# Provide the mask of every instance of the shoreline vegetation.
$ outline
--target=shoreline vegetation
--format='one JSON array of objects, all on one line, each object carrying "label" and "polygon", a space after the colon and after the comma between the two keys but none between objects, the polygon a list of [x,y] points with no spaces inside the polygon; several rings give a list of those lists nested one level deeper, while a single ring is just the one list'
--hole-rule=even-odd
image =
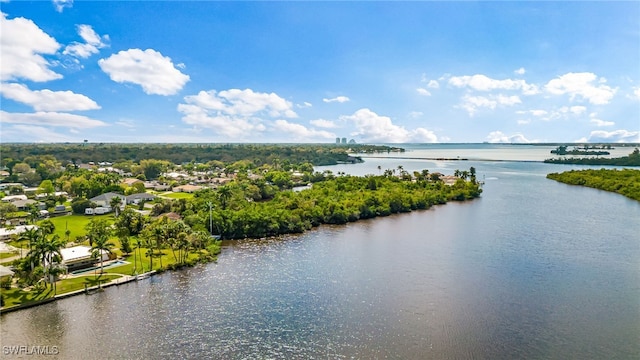
[{"label": "shoreline vegetation", "polygon": [[551,173],[547,175],[547,178],[567,184],[583,186],[617,193],[634,200],[640,201],[640,170],[628,169],[623,169],[619,170],[613,169],[589,169],[585,170],[573,170],[561,173]]},{"label": "shoreline vegetation", "polygon": [[[38,226],[11,238],[8,243],[14,247],[13,254],[0,260],[5,265],[11,265],[15,276],[1,284],[1,313],[108,286],[136,280],[140,276],[215,261],[220,252],[222,240],[257,239],[300,233],[324,224],[340,224],[427,208],[450,201],[463,201],[479,197],[482,191],[473,167],[449,176],[427,170],[406,172],[401,165],[394,169],[378,169],[378,175],[354,176],[338,173],[314,171],[313,166],[330,161],[351,163],[363,160],[347,155],[355,146],[293,145],[234,145],[230,147],[249,158],[232,157],[232,162],[210,160],[204,163],[194,161],[178,164],[166,160],[142,159],[138,162],[118,158],[110,160],[110,170],[99,170],[97,165],[89,167],[77,166],[86,163],[71,158],[76,150],[65,146],[56,148],[63,153],[37,155],[49,149],[47,145],[22,148],[14,144],[13,158],[3,153],[2,165],[10,173],[2,182],[35,184],[33,178],[41,182],[35,194],[48,208],[64,206],[71,215],[42,218],[36,206],[21,212],[9,212],[10,205],[4,205],[0,214],[3,224],[8,220],[24,222]],[[68,246],[89,246],[96,265],[87,272],[68,273],[63,263],[61,250]],[[122,203],[126,194],[153,193],[141,186],[143,179],[175,188],[201,181],[210,185],[191,192],[155,192],[155,199],[137,204]],[[98,206],[89,199],[97,199],[104,194],[113,194],[106,204],[117,211],[101,215],[85,215],[85,209]],[[402,152],[394,147],[360,145],[359,153]],[[222,145],[218,147],[196,147],[196,151],[221,150],[210,158],[226,158],[227,148]],[[13,185],[3,190],[2,196],[23,193],[23,189]],[[152,145],[151,150],[166,152],[174,147],[167,145]],[[96,145],[93,154],[109,152]],[[52,194],[59,191],[68,192],[68,198]],[[129,146],[121,146],[116,151],[123,151]],[[303,190],[293,188],[304,184]],[[166,175],[178,173],[177,178]]]},{"label": "shoreline vegetation", "polygon": [[575,157],[569,158],[552,158],[544,160],[544,163],[561,164],[591,165],[600,165],[623,166],[640,166],[640,150],[636,147],[628,156],[613,158],[590,157],[576,158]]},{"label": "shoreline vegetation", "polygon": [[382,145],[348,144],[157,144],[149,143],[139,144],[117,143],[56,143],[54,144],[1,144],[0,149],[3,158],[20,159],[27,157],[50,155],[59,160],[63,160],[73,164],[108,162],[113,163],[131,161],[136,163],[148,159],[163,160],[176,164],[191,163],[205,163],[213,161],[218,161],[224,163],[233,163],[239,161],[250,161],[255,165],[270,164],[279,159],[295,164],[304,162],[308,162],[316,166],[363,162],[357,157],[352,157],[348,153],[373,153],[404,152],[404,148]]}]

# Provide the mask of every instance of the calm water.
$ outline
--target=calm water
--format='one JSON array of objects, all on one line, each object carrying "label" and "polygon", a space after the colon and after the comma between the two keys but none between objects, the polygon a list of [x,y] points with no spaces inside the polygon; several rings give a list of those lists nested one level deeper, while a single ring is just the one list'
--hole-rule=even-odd
[{"label": "calm water", "polygon": [[483,198],[464,203],[451,203],[425,211],[382,218],[336,227],[322,227],[299,236],[260,242],[237,242],[226,245],[218,263],[165,274],[147,280],[107,289],[104,293],[70,298],[28,310],[3,315],[0,319],[2,345],[57,345],[62,358],[80,359],[103,358],[247,358],[478,359],[551,358],[562,359],[640,359],[640,203],[610,193],[560,184],[544,178],[546,173],[576,168],[535,163],[495,162],[431,162],[416,160],[372,159],[363,164],[329,167],[333,172],[373,173],[400,165],[410,171],[425,168],[446,173],[474,166],[485,183]]}]

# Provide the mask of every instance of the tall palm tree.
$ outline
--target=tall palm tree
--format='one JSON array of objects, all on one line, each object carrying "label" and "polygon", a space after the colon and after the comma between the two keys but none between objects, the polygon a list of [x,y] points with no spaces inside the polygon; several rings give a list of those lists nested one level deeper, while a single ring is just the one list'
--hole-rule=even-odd
[{"label": "tall palm tree", "polygon": [[120,207],[122,203],[123,199],[119,196],[115,196],[110,199],[110,206],[114,209],[115,213],[115,217],[118,217],[119,215]]},{"label": "tall palm tree", "polygon": [[56,234],[49,239],[43,239],[46,240],[42,242],[41,257],[43,265],[46,269],[45,276],[49,274],[49,279],[54,289],[54,295],[56,290],[56,286],[55,279],[51,276],[55,274],[53,274],[54,262],[60,262],[58,260],[62,258],[61,250],[65,245],[65,241]]},{"label": "tall palm tree", "polygon": [[230,187],[224,185],[218,188],[218,194],[222,209],[225,210],[227,205],[228,200],[230,199],[232,195],[232,191]]},{"label": "tall palm tree", "polygon": [[29,251],[26,256],[30,258],[31,268],[32,273],[34,269],[34,262],[35,258],[31,255],[36,255],[33,252],[35,246],[39,239],[42,235],[42,229],[33,227],[31,228],[27,228],[26,231],[22,232],[19,239],[22,241],[27,241],[29,246]]},{"label": "tall palm tree", "polygon": [[103,270],[103,253],[105,252],[111,255],[112,249],[116,246],[109,240],[108,236],[100,236],[93,241],[93,246],[91,247],[92,255],[100,257],[100,272],[102,276]]},{"label": "tall palm tree", "polygon": [[39,227],[43,231],[44,235],[48,235],[53,234],[53,233],[55,230],[55,224],[50,220],[42,220],[44,221],[40,222]]}]

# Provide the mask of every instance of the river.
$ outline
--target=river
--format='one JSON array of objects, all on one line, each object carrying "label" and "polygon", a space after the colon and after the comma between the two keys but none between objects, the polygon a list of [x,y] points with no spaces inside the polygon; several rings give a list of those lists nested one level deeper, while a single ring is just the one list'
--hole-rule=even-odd
[{"label": "river", "polygon": [[[545,178],[546,173],[581,168],[576,166],[504,161],[434,161],[389,158],[368,160],[363,164],[322,167],[317,170],[366,174],[402,165],[408,171],[426,168],[448,174],[474,166],[485,184],[482,198],[463,203],[451,203],[427,210],[337,226],[322,226],[306,233],[275,240],[227,242],[217,263],[159,275],[150,279],[106,289],[104,293],[78,296],[1,316],[1,345],[57,345],[60,358],[77,359],[242,358],[315,359],[512,359],[516,358],[575,359],[640,359],[640,203],[612,193],[561,184]],[[523,160],[537,157],[524,148],[512,147],[513,156],[503,152],[493,160]],[[423,151],[403,153],[404,157],[425,157]]]}]

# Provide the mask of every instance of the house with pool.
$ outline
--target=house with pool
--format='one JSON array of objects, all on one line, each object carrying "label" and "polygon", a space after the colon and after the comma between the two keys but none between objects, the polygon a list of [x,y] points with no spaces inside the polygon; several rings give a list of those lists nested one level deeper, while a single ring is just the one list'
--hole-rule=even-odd
[{"label": "house with pool", "polygon": [[[93,266],[101,261],[100,257],[93,257],[91,247],[82,245],[77,246],[61,249],[60,252],[62,256],[62,263],[66,268],[68,272],[73,272],[71,271],[82,269]],[[102,261],[106,261],[110,259],[109,254],[105,251],[101,252]]]}]

